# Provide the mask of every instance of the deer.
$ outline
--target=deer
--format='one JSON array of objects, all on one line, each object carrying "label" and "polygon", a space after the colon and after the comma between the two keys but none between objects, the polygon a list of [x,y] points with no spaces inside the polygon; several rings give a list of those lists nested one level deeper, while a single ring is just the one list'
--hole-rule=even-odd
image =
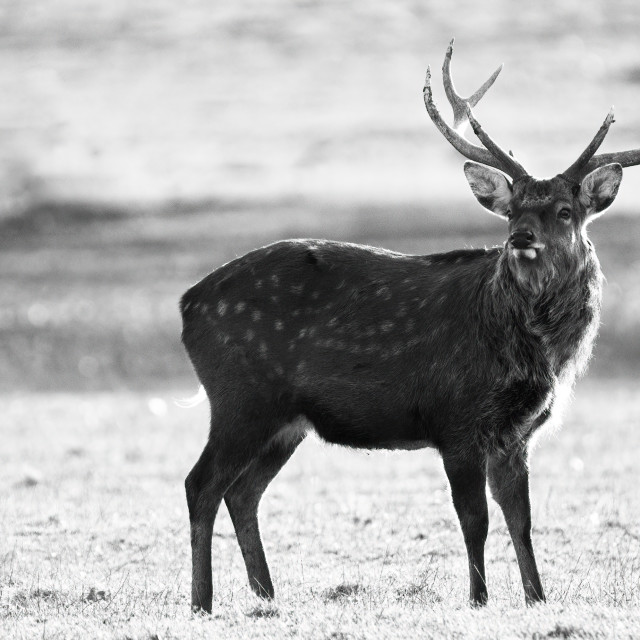
[{"label": "deer", "polygon": [[[218,509],[224,500],[233,524],[252,591],[266,599],[275,597],[259,529],[258,507],[264,491],[311,430],[326,442],[353,448],[403,450],[434,448],[441,456],[468,557],[470,604],[480,606],[488,601],[483,550],[488,532],[487,484],[504,517],[513,544],[527,604],[546,601],[532,546],[528,461],[531,438],[554,419],[562,399],[588,364],[599,324],[603,275],[586,227],[615,201],[624,167],[640,164],[640,149],[595,155],[614,120],[612,110],[590,143],[568,169],[549,179],[537,179],[488,135],[471,111],[498,77],[502,66],[468,99],[459,96],[451,78],[452,39],[442,69],[445,92],[454,114],[454,127],[445,123],[433,99],[429,66],[422,95],[429,117],[445,138],[465,159],[464,174],[479,205],[506,221],[507,235],[502,246],[425,255],[411,255],[343,242],[305,239],[285,240],[254,250],[225,264],[191,287],[181,298],[182,341],[211,406],[210,432],[204,450],[185,480],[192,553],[192,610],[210,612],[212,608],[212,531]],[[469,141],[461,131],[468,122],[481,145]]]}]

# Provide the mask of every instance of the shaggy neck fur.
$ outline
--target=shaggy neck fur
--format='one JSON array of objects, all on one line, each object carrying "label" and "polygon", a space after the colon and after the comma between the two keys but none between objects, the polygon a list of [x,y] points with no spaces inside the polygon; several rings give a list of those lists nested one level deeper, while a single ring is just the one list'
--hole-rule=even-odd
[{"label": "shaggy neck fur", "polygon": [[503,251],[497,261],[495,271],[488,288],[486,302],[489,306],[496,326],[507,328],[502,336],[501,348],[510,366],[524,378],[532,377],[555,378],[571,380],[584,371],[590,356],[599,321],[602,283],[602,276],[597,258],[591,247],[585,244],[583,256],[561,269],[556,269],[553,278],[544,278],[544,286],[535,292],[514,275],[507,252]]}]

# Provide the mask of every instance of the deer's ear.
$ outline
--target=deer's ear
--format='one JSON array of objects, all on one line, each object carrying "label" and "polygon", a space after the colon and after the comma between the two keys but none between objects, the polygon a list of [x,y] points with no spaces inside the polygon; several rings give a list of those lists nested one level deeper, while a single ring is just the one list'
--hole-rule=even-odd
[{"label": "deer's ear", "polygon": [[464,165],[464,172],[473,193],[476,198],[481,205],[493,213],[502,217],[506,217],[512,197],[512,191],[511,186],[505,175],[499,171],[490,168],[483,165],[472,162],[466,162]]},{"label": "deer's ear", "polygon": [[588,174],[583,180],[581,186],[579,199],[586,209],[587,219],[590,220],[596,217],[612,204],[617,194],[622,178],[622,166],[616,163],[602,166]]}]

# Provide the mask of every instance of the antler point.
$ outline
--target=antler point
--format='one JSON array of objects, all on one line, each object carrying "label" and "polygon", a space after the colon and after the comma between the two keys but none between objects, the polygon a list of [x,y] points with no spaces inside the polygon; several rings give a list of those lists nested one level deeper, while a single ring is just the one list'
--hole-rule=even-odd
[{"label": "antler point", "polygon": [[446,61],[451,59],[453,50],[454,38],[452,38],[447,48],[445,55],[445,63],[446,65]]},{"label": "antler point", "polygon": [[615,122],[614,112],[614,108],[613,105],[612,105],[606,117],[605,122],[605,126],[609,126]]}]

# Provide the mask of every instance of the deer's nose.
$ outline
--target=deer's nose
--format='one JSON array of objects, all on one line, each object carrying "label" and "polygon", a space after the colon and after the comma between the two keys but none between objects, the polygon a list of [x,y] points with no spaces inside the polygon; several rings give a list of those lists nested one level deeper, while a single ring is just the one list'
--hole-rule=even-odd
[{"label": "deer's nose", "polygon": [[511,245],[515,248],[520,249],[525,249],[529,247],[532,243],[534,239],[534,234],[529,230],[515,230],[509,237],[509,241]]}]

